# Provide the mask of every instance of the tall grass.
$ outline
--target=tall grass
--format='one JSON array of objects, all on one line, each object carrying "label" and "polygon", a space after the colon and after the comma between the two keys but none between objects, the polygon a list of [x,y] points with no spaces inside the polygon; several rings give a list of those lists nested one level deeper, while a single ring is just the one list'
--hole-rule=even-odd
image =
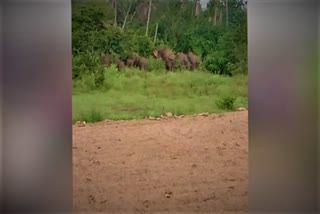
[{"label": "tall grass", "polygon": [[122,120],[143,118],[147,116],[159,116],[163,113],[168,112],[185,115],[203,112],[218,113],[231,110],[239,106],[247,107],[247,75],[239,75],[230,77],[215,75],[209,72],[199,71],[192,72],[188,71],[180,71],[169,73],[162,70],[157,70],[150,72],[145,72],[132,69],[118,72],[113,65],[111,68],[105,69],[105,79],[102,86],[98,89],[94,89],[94,78],[89,75],[73,82],[73,121],[84,120],[84,121],[93,122],[105,119]]}]

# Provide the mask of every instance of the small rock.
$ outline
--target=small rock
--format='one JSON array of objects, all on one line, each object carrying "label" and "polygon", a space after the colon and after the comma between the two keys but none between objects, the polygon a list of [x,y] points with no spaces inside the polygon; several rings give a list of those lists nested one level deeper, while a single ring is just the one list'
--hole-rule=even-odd
[{"label": "small rock", "polygon": [[199,116],[208,116],[210,114],[207,112],[203,112],[205,113],[200,113]]},{"label": "small rock", "polygon": [[155,120],[156,118],[151,116],[150,115],[148,119],[151,120]]},{"label": "small rock", "polygon": [[173,117],[173,114],[171,112],[167,112],[165,115],[168,117]]},{"label": "small rock", "polygon": [[150,201],[149,200],[145,200],[143,203],[143,204],[146,208],[150,207]]},{"label": "small rock", "polygon": [[165,194],[166,198],[170,198],[172,194],[172,192],[170,191],[166,191]]},{"label": "small rock", "polygon": [[183,118],[185,116],[183,115],[176,115],[176,118]]},{"label": "small rock", "polygon": [[100,165],[100,161],[96,160],[94,160],[93,163],[99,165]]},{"label": "small rock", "polygon": [[160,118],[156,118],[156,120],[160,120]]},{"label": "small rock", "polygon": [[247,109],[243,107],[240,107],[236,110],[241,111],[246,111]]},{"label": "small rock", "polygon": [[79,127],[83,127],[87,124],[86,123],[85,121],[81,122],[82,121],[78,121],[74,124],[77,125]]}]

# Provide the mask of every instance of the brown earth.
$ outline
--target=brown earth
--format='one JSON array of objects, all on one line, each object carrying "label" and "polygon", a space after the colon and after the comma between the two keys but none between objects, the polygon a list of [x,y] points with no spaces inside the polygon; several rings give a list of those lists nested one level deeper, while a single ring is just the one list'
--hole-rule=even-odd
[{"label": "brown earth", "polygon": [[247,197],[248,185],[248,111],[242,111],[218,115],[200,116],[189,116],[177,119],[172,118],[157,120],[115,121],[106,121],[93,124],[87,124],[83,127],[73,126],[73,174],[74,188],[73,192],[74,204],[74,211],[88,213],[100,212],[109,213],[223,213],[245,213],[248,209],[248,201]]}]

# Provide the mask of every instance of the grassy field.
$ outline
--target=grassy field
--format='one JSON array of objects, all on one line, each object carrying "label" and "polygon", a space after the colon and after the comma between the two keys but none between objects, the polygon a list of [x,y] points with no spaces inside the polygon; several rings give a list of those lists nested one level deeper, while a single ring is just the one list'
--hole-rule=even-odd
[{"label": "grassy field", "polygon": [[105,70],[105,80],[100,90],[94,90],[94,81],[92,77],[88,76],[80,80],[73,82],[73,122],[78,121],[96,122],[106,119],[118,120],[137,119],[144,118],[147,116],[159,116],[163,113],[170,112],[180,115],[185,115],[204,112],[214,113],[218,113],[231,110],[238,107],[247,107],[247,76],[245,75],[230,77],[221,76],[206,72],[200,71],[193,72],[183,71],[168,73],[161,71],[144,72],[136,70],[128,70],[121,72],[117,72],[114,67]]}]

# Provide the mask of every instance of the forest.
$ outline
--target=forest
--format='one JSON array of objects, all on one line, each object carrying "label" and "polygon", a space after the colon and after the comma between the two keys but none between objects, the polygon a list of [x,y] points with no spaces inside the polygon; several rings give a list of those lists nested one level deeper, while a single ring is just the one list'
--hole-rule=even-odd
[{"label": "forest", "polygon": [[[72,0],[72,53],[73,57],[72,66],[74,121],[78,120],[97,121],[107,118],[114,119],[124,119],[143,118],[151,115],[156,116],[167,110],[176,114],[192,114],[200,111],[215,112],[230,110],[240,106],[247,107],[247,14],[246,1],[240,0],[207,0],[206,4],[197,0],[100,0],[92,1]],[[201,58],[201,62],[196,71],[185,71],[178,68],[169,73],[165,70],[165,65],[163,61],[152,56],[153,50],[169,47],[174,53],[191,51]],[[125,71],[118,71],[116,65],[106,66],[101,61],[101,54],[107,54],[117,56],[122,60],[126,59],[133,53],[137,53],[148,60],[149,72],[142,72],[134,68],[125,68]]]}]

